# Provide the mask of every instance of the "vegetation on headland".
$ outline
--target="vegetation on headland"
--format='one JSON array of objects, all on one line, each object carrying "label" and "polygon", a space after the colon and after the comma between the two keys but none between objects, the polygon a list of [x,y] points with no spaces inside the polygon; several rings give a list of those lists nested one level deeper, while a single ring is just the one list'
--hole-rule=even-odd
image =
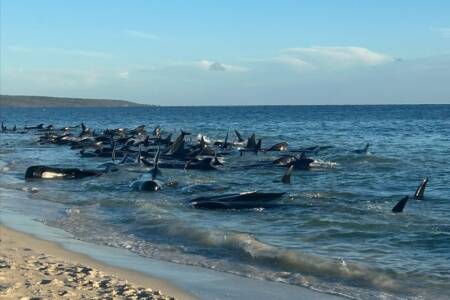
[{"label": "vegetation on headland", "polygon": [[149,105],[137,103],[129,101],[121,100],[98,99],[76,98],[57,97],[39,96],[11,95],[0,95],[0,107],[128,107],[149,106]]}]

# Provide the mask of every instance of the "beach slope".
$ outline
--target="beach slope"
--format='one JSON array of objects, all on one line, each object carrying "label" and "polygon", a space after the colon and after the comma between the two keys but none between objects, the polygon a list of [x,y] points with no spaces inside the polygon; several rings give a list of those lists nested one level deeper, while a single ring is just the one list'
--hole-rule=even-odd
[{"label": "beach slope", "polygon": [[57,299],[61,298],[74,299],[113,299],[195,299],[178,288],[163,280],[149,277],[140,273],[110,266],[100,263],[83,255],[65,250],[58,244],[38,239],[30,235],[16,231],[0,225],[0,299],[11,299],[30,298],[37,299]]}]

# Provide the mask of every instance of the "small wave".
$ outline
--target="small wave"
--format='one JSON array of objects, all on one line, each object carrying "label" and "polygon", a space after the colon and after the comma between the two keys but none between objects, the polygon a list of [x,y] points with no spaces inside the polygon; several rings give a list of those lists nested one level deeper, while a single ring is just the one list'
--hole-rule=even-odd
[{"label": "small wave", "polygon": [[[289,272],[298,276],[310,276],[337,283],[345,281],[348,284],[358,287],[382,289],[388,291],[396,291],[400,286],[396,283],[395,275],[385,272],[371,269],[355,263],[347,262],[343,264],[339,261],[324,258],[308,254],[295,250],[289,250],[276,247],[258,240],[249,234],[243,233],[224,232],[215,230],[204,230],[187,226],[180,222],[172,223],[158,228],[167,236],[181,238],[186,241],[198,246],[205,247],[216,255],[224,250],[228,255],[233,254],[234,259],[284,272]],[[298,284],[300,282],[291,282]],[[151,230],[155,230],[154,226]]]},{"label": "small wave", "polygon": [[336,162],[328,161],[317,159],[315,159],[311,164],[310,166],[313,168],[327,168],[331,169],[336,168],[339,164]]},{"label": "small wave", "polygon": [[189,194],[190,194],[201,192],[207,192],[214,191],[218,192],[222,191],[226,191],[229,187],[224,185],[216,184],[192,184],[194,185],[189,185],[184,187],[181,189],[182,193]]},{"label": "small wave", "polygon": [[337,156],[335,159],[339,164],[358,163],[391,164],[396,164],[401,162],[399,159],[395,158],[382,156],[369,153],[366,155],[358,155],[352,154]]}]

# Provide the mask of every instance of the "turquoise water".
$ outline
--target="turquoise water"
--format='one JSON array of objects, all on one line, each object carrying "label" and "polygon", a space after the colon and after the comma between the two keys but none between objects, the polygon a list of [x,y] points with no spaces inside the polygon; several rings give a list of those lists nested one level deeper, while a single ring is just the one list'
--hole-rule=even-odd
[{"label": "turquoise water", "polygon": [[[225,158],[225,165],[221,170],[210,172],[163,169],[163,181],[178,181],[177,187],[169,187],[158,193],[131,192],[128,184],[148,170],[131,166],[116,173],[89,179],[66,181],[24,181],[24,172],[27,166],[36,164],[61,165],[92,168],[109,159],[103,158],[82,158],[67,146],[41,145],[35,132],[1,134],[0,159],[0,186],[3,206],[34,217],[49,225],[62,228],[83,240],[126,248],[141,255],[214,269],[267,280],[279,281],[363,299],[447,298],[450,293],[450,164],[450,105],[400,106],[292,106],[218,107],[169,107],[90,109],[2,109],[0,115],[8,127],[16,124],[19,128],[44,123],[60,127],[84,123],[98,130],[117,127],[133,128],[144,123],[150,131],[157,123],[167,132],[175,132],[182,128],[193,132],[192,138],[201,133],[213,140],[224,138],[226,133],[238,129],[246,138],[254,132],[263,140],[263,148],[281,141],[288,141],[290,150],[318,145],[332,147],[312,156],[316,162],[310,171],[294,171],[291,185],[282,185],[279,181],[284,169],[277,167],[247,168],[251,164],[270,161],[278,157],[278,153],[247,154],[241,157],[236,153]],[[283,205],[272,209],[217,211],[195,210],[186,203],[189,199],[206,194],[237,192],[250,190],[284,191]],[[412,195],[423,177],[430,178],[424,201],[410,200],[402,214],[392,214],[391,209],[403,195]],[[354,154],[353,150],[362,148],[367,141],[371,146],[369,155]],[[29,193],[26,188],[38,188],[39,192]]]}]

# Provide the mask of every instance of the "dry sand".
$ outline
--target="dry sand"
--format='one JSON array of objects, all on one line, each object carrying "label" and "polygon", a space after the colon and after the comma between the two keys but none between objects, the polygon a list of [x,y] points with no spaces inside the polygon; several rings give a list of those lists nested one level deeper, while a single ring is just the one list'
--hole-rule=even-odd
[{"label": "dry sand", "polygon": [[15,231],[0,224],[0,299],[176,299],[186,299],[190,300],[195,298],[166,281],[149,277],[143,274],[102,264],[86,256],[65,250],[57,244],[51,242],[40,240],[30,235]]}]

